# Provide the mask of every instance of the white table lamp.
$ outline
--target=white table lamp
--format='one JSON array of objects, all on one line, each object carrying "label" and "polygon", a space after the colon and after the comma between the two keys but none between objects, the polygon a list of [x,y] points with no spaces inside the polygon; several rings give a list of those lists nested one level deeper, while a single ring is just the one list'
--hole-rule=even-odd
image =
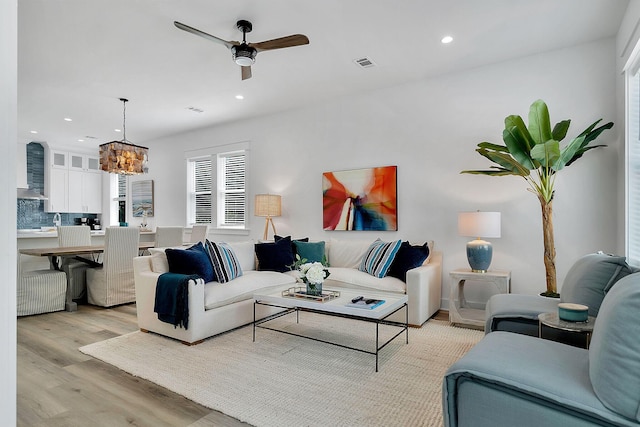
[{"label": "white table lamp", "polygon": [[483,238],[501,238],[501,212],[478,212],[461,212],[458,216],[458,231],[460,236],[474,237],[477,239],[468,242],[466,246],[468,262],[473,272],[486,272],[489,268],[492,258],[492,247],[491,243],[480,239]]}]

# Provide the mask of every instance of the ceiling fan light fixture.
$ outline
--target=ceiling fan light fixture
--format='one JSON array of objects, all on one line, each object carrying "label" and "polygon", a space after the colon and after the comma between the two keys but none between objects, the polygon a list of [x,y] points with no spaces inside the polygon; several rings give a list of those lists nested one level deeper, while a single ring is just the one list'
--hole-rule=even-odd
[{"label": "ceiling fan light fixture", "polygon": [[235,63],[241,66],[251,66],[255,62],[255,58],[257,53],[256,49],[247,45],[243,43],[237,46],[235,46],[231,49]]}]

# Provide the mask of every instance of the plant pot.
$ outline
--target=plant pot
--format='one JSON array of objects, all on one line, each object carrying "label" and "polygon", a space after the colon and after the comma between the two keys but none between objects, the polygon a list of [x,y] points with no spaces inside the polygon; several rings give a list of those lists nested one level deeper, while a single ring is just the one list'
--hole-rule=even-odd
[{"label": "plant pot", "polygon": [[560,298],[560,294],[558,293],[552,292],[548,292],[546,291],[539,294],[542,297],[558,299]]}]

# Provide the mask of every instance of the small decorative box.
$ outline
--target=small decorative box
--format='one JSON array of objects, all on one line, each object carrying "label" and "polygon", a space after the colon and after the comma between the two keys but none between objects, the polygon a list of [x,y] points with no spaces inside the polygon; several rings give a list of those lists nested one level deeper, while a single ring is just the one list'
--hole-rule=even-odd
[{"label": "small decorative box", "polygon": [[560,319],[565,321],[574,322],[586,322],[588,319],[588,306],[580,304],[572,303],[558,303],[558,314]]}]

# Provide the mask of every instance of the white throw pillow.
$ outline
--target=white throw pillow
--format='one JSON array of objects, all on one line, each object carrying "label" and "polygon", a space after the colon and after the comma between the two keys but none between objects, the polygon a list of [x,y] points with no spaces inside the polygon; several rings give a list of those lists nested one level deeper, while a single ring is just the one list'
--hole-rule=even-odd
[{"label": "white throw pillow", "polygon": [[[165,251],[168,248],[149,248],[148,250],[151,255],[151,261],[152,271],[160,274],[164,273],[169,272],[169,266]],[[171,247],[171,249],[186,249],[190,246],[180,246],[178,247]]]},{"label": "white throw pillow", "polygon": [[372,241],[367,240],[341,240],[331,238],[328,250],[328,260],[330,266],[335,267],[358,268],[361,262],[363,254],[367,251]]},{"label": "white throw pillow", "polygon": [[255,243],[252,239],[248,241],[236,242],[226,242],[232,248],[239,263],[243,271],[250,271],[255,270],[256,259],[255,254]]},{"label": "white throw pillow", "polygon": [[168,263],[164,249],[154,248],[150,248],[149,251],[151,255],[151,261],[152,271],[158,273],[165,273],[169,271],[169,267]]}]

